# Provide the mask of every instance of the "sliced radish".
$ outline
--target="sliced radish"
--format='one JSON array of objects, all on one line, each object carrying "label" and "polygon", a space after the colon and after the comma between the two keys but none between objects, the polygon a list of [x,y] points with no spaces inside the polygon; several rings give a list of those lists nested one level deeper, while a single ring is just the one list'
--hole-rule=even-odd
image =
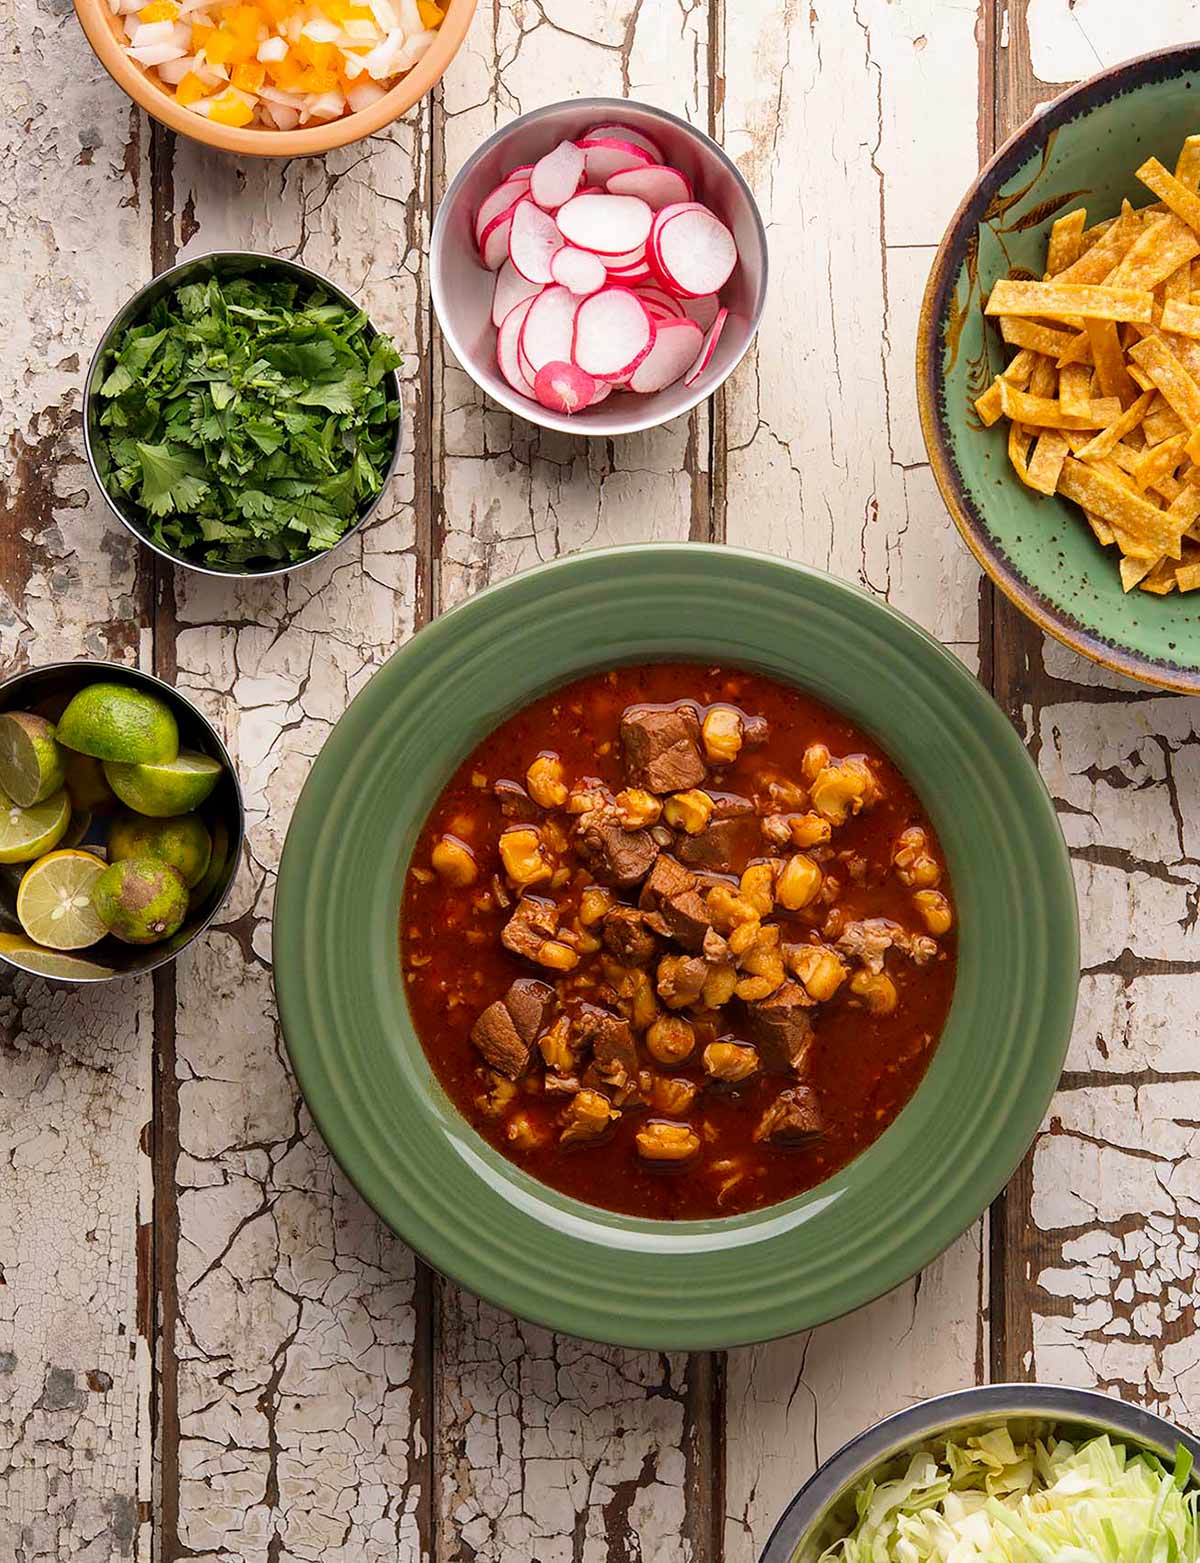
[{"label": "sliced radish", "polygon": [[620,254],[603,256],[604,263],[609,270],[633,269],[645,263],[647,259],[647,247],[643,243],[632,250]]},{"label": "sliced radish", "polygon": [[593,381],[597,388],[589,405],[594,406],[606,400],[615,388],[612,382],[600,380]]},{"label": "sliced radish", "polygon": [[648,166],[643,168],[619,170],[607,180],[608,193],[639,196],[656,212],[670,205],[692,201],[692,189],[686,177],[679,170],[664,166]]},{"label": "sliced radish", "polygon": [[648,262],[642,262],[635,266],[626,268],[609,269],[607,275],[611,284],[635,289],[643,285],[657,280],[656,274]]},{"label": "sliced radish", "polygon": [[522,176],[530,177],[535,164],[526,164],[513,168],[507,177],[511,179]]},{"label": "sliced radish", "polygon": [[640,132],[624,125],[601,125],[588,130],[582,139],[596,141],[619,141],[638,147],[647,153],[654,163],[661,163],[665,161],[663,154],[655,142]]},{"label": "sliced radish", "polygon": [[664,281],[675,291],[688,296],[696,297],[718,292],[732,273],[739,257],[731,231],[707,209],[692,209],[677,213],[656,229],[655,238],[650,253]]},{"label": "sliced radish", "polygon": [[526,374],[520,363],[519,344],[521,329],[535,300],[530,298],[515,306],[501,323],[497,338],[497,360],[501,373],[513,389],[523,395],[534,398],[534,387],[532,377]]},{"label": "sliced radish", "polygon": [[711,328],[721,307],[718,297],[714,294],[693,298],[686,298],[677,301],[677,306],[686,317],[694,321],[706,332]]},{"label": "sliced radish", "polygon": [[609,138],[587,138],[576,143],[585,156],[585,178],[588,183],[605,186],[609,178],[619,171],[633,168],[653,166],[654,161],[648,152],[633,143]]},{"label": "sliced radish", "polygon": [[551,257],[550,268],[554,282],[564,286],[580,298],[595,292],[605,285],[608,275],[603,259],[591,252],[566,245]]},{"label": "sliced radish", "polygon": [[[695,316],[688,311],[685,304],[655,284],[638,285],[634,290],[648,308],[658,309],[675,318],[683,318],[686,314],[695,320]],[[711,323],[710,321],[699,322],[705,331]]]},{"label": "sliced radish", "polygon": [[575,317],[581,301],[565,287],[551,286],[538,296],[526,317],[521,331],[520,348],[522,357],[535,374],[549,363],[571,360]]},{"label": "sliced radish", "polygon": [[608,288],[587,298],[579,305],[575,315],[573,347],[570,356],[576,364],[594,377],[616,380],[631,374],[652,349],[657,326],[639,299],[630,290]]},{"label": "sliced radish", "polygon": [[508,258],[512,226],[517,208],[526,198],[522,197],[489,223],[483,234],[480,247],[481,256],[484,266],[490,270],[499,270]]},{"label": "sliced radish", "polygon": [[593,404],[597,387],[597,380],[573,363],[566,361],[556,361],[545,364],[539,371],[535,380],[535,395],[540,404],[556,412],[572,414]]},{"label": "sliced radish", "polygon": [[532,198],[544,210],[554,211],[578,191],[584,171],[584,154],[573,142],[564,140],[535,164],[530,180],[529,191]]},{"label": "sliced radish", "polygon": [[705,339],[695,362],[684,376],[684,385],[690,388],[697,382],[708,367],[719,341],[729,314],[728,309],[721,307]]},{"label": "sliced radish", "polygon": [[492,313],[493,324],[499,327],[508,314],[520,303],[537,295],[541,290],[540,284],[530,282],[517,271],[511,260],[506,258],[498,274],[493,298]]},{"label": "sliced radish", "polygon": [[483,200],[476,215],[474,230],[477,246],[482,249],[483,235],[489,224],[498,216],[509,209],[528,189],[528,180],[515,180],[510,178],[490,192]]},{"label": "sliced radish", "polygon": [[549,264],[551,256],[566,242],[554,219],[529,198],[525,197],[519,201],[513,214],[508,243],[508,252],[515,267],[527,281],[548,285],[552,280]]},{"label": "sliced radish", "polygon": [[629,380],[629,389],[635,393],[648,394],[659,391],[674,383],[695,363],[704,343],[704,334],[694,322],[686,319],[672,319],[659,323],[651,351],[636,368]]},{"label": "sliced radish", "polygon": [[580,248],[587,249],[608,258],[622,257],[645,243],[649,236],[654,217],[648,205],[638,197],[582,194],[568,201],[557,213],[557,226],[563,238]]}]

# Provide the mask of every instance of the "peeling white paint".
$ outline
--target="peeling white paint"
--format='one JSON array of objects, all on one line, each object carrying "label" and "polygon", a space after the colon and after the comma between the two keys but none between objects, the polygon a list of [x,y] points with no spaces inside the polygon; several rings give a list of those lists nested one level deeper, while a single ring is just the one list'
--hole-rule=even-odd
[{"label": "peeling white paint", "polygon": [[1138,54],[1195,39],[1197,31],[1197,14],[1194,0],[1154,0],[1154,4],[1131,5],[1130,0],[1029,0],[1026,16],[1032,71],[1037,80],[1047,84],[1068,84]]}]

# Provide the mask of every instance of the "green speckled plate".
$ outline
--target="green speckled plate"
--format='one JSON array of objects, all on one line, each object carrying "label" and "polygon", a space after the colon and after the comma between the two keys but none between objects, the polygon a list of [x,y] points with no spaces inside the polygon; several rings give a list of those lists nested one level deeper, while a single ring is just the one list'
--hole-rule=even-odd
[{"label": "green speckled plate", "polygon": [[1105,667],[1155,685],[1193,693],[1200,691],[1200,593],[1162,597],[1121,590],[1115,549],[1102,550],[1076,507],[1062,499],[1041,496],[1021,485],[1006,458],[1006,420],[983,430],[972,403],[1009,359],[995,322],[985,321],[981,307],[993,283],[1015,267],[1042,276],[1049,229],[1058,215],[1084,203],[1093,222],[1116,213],[1124,196],[1140,207],[1154,199],[1133,173],[1152,154],[1172,169],[1182,140],[1200,130],[1200,47],[1193,45],[1147,55],[1100,74],[1051,102],[1024,125],[988,164],[958,209],[936,258],[924,298],[918,340],[917,381],[923,431],[936,480],[957,525],[982,567],[1017,606],[1046,631]]},{"label": "green speckled plate", "polygon": [[[742,551],[678,543],[598,551],[551,563],[483,592],[425,628],[371,679],[329,737],[298,802],[281,865],[275,915],[275,978],[284,1033],[306,1099],[335,1156],[381,1217],[434,1265],[478,1294],[531,1320],[589,1338],[650,1348],[716,1348],[788,1334],[861,1305],[928,1263],[979,1216],[1013,1171],[1036,1130],[1058,1078],[1075,1007],[1079,958],[1075,901],[1065,848],[1048,795],[1008,721],[958,660],[890,608],[830,576]],[[499,721],[537,695],[592,668],[679,656],[751,666],[804,687],[872,730],[911,779],[930,811],[949,859],[960,919],[960,968],[948,1026],[920,1089],[892,1126],[863,1156],[811,1193],[747,1216],[668,1224],[597,1210],[540,1185],[499,1156],[462,1120],[431,1074],[408,1016],[398,957],[397,930],[403,875],[423,818],[458,762]]]}]

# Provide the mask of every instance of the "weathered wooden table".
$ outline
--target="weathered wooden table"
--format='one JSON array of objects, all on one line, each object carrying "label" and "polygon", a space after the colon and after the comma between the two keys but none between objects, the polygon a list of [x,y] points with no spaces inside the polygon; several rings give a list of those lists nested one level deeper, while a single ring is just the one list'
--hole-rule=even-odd
[{"label": "weathered wooden table", "polygon": [[[0,996],[0,1558],[6,1563],[124,1558],[262,1563],[443,1559],[503,1563],[752,1563],[782,1505],[820,1457],[872,1419],[913,1399],[991,1376],[1093,1383],[1188,1418],[1200,1407],[1197,1005],[1197,705],[1136,690],[1045,641],[982,582],[935,494],[918,432],[911,370],[916,311],[936,242],[980,158],[1060,83],[1195,29],[1188,0],[482,0],[468,43],[434,98],[389,133],[314,162],[234,164],[152,127],[99,72],[65,0],[4,8],[3,525],[0,541],[0,667],[82,654],[115,656],[178,680],[219,725],[238,761],[249,804],[249,852],[225,921],[169,973],[79,994],[5,977]],[[1027,739],[1057,800],[1074,856],[1084,915],[1084,976],[1076,1039],[1049,1123],[992,1215],[912,1283],[841,1323],[757,1349],[686,1358],[599,1348],[518,1324],[432,1275],[370,1215],[331,1163],[288,1074],[276,1025],[269,968],[272,886],[293,799],[332,724],[377,665],[427,618],[491,580],[558,552],[652,537],[721,539],[787,554],[861,582],[934,630],[978,671]],[[480,139],[513,114],[573,93],[631,94],[681,112],[721,137],[758,194],[771,231],[773,286],[756,349],[713,406],[654,434],[609,444],[543,435],[485,403],[445,354],[432,322],[422,262],[440,190]],[[159,567],[107,518],[85,477],[79,433],[81,367],[118,302],[174,258],[233,244],[301,258],[359,293],[404,348],[408,453],[382,520],[327,562],[273,584],[235,587]]]}]

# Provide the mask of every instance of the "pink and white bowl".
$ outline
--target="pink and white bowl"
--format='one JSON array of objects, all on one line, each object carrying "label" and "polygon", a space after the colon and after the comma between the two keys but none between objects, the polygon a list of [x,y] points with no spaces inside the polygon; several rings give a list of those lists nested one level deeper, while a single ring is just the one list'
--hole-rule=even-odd
[{"label": "pink and white bowl", "polygon": [[[455,358],[489,397],[520,417],[542,427],[584,435],[612,437],[655,427],[689,411],[717,390],[746,353],[760,322],[769,275],[766,236],[755,198],[735,165],[709,136],[664,110],[622,99],[581,98],[541,108],[512,121],[487,140],[461,168],[440,204],[431,237],[430,272],[433,305],[444,336]],[[702,203],[731,231],[738,253],[737,264],[719,292],[719,303],[728,313],[712,354],[701,372],[646,394],[616,388],[603,401],[570,413],[558,412],[517,391],[501,372],[497,359],[497,329],[491,314],[498,272],[485,266],[475,239],[475,219],[482,202],[514,169],[533,164],[565,140],[576,140],[594,126],[625,125],[661,150],[665,163],[681,171]]]}]

